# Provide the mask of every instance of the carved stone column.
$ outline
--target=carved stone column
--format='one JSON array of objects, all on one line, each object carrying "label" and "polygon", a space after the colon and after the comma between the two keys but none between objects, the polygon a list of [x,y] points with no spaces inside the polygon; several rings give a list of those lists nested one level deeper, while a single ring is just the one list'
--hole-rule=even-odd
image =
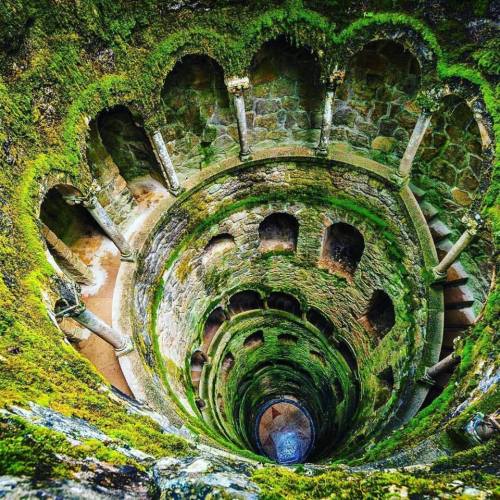
[{"label": "carved stone column", "polygon": [[179,181],[172,161],[160,130],[156,130],[152,135],[150,139],[156,156],[160,165],[163,177],[167,183],[172,194],[176,196],[181,192],[181,186]]},{"label": "carved stone column", "polygon": [[41,228],[41,232],[47,244],[51,251],[52,255],[57,257],[60,261],[62,266],[67,272],[71,276],[79,283],[90,285],[93,281],[93,276],[91,271],[88,267],[63,241],[58,238],[56,234],[49,229],[46,225],[42,223]]},{"label": "carved stone column", "polygon": [[328,156],[328,148],[330,140],[330,135],[332,126],[333,104],[338,86],[343,82],[345,74],[345,70],[335,70],[330,76],[327,84],[324,105],[320,138],[318,146],[315,153],[320,156]]},{"label": "carved stone column", "polygon": [[116,331],[99,318],[99,317],[87,309],[80,299],[78,286],[72,288],[68,288],[72,293],[66,294],[66,298],[60,300],[56,306],[56,317],[59,321],[64,318],[72,318],[82,326],[95,334],[111,345],[112,345],[117,356],[121,356],[130,352],[135,348],[130,338],[123,335]]},{"label": "carved stone column", "polygon": [[123,235],[118,227],[113,221],[97,199],[93,191],[86,196],[64,196],[64,199],[70,204],[81,204],[88,210],[90,214],[105,233],[113,242],[120,251],[122,260],[127,261],[134,261],[134,253],[131,247]]},{"label": "carved stone column", "polygon": [[401,161],[399,168],[399,175],[404,178],[410,176],[413,162],[418,149],[424,137],[430,122],[433,113],[439,108],[441,96],[442,94],[440,90],[434,89],[421,92],[416,101],[421,105],[422,109],[421,113],[418,118]]},{"label": "carved stone column", "polygon": [[240,146],[240,157],[241,161],[249,160],[251,156],[251,152],[248,139],[248,131],[244,98],[244,91],[248,89],[250,84],[248,77],[235,77],[226,81],[226,85],[229,93],[233,94],[234,103],[236,114]]},{"label": "carved stone column", "polygon": [[441,281],[445,279],[448,270],[473,239],[482,223],[482,221],[479,215],[475,214],[474,216],[467,215],[461,221],[466,225],[466,229],[464,232],[440,262],[433,270],[433,273],[436,281]]},{"label": "carved stone column", "polygon": [[430,367],[426,370],[426,376],[433,380],[441,374],[448,371],[456,366],[461,360],[460,356],[455,355],[455,353],[452,353],[447,356],[434,365]]}]

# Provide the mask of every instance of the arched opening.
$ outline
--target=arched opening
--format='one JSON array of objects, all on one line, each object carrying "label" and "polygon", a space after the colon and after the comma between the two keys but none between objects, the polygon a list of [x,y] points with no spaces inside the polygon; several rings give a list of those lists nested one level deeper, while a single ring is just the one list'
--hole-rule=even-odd
[{"label": "arched opening", "polygon": [[319,310],[313,307],[311,307],[306,314],[306,319],[321,332],[327,337],[331,337],[333,333],[333,326],[329,319]]},{"label": "arched opening", "polygon": [[352,275],[355,271],[360,261],[363,254],[365,245],[363,236],[355,227],[346,223],[341,222],[330,225],[326,232],[323,247],[322,259],[330,270],[344,272]]},{"label": "arched opening", "polygon": [[245,348],[253,349],[261,346],[264,342],[264,336],[263,331],[260,330],[253,333],[246,338],[243,344]]},{"label": "arched opening", "polygon": [[321,125],[321,115],[323,90],[320,80],[320,66],[310,50],[306,48],[293,47],[283,36],[265,43],[254,57],[250,70],[252,111],[249,115],[249,125],[253,135],[253,147],[257,149],[285,143],[297,143],[315,146],[319,137],[319,129]]},{"label": "arched opening", "polygon": [[390,398],[391,397],[394,385],[394,375],[393,370],[391,366],[389,366],[377,375],[380,383],[379,387],[374,404],[374,409],[377,409],[385,405]]},{"label": "arched opening", "polygon": [[203,345],[202,349],[204,352],[208,352],[208,349],[211,343],[213,338],[223,323],[226,321],[227,317],[225,311],[221,307],[217,307],[210,313],[205,323],[203,335]]},{"label": "arched opening", "polygon": [[242,291],[235,294],[230,298],[229,303],[229,310],[232,315],[238,314],[246,311],[258,309],[262,309],[264,305],[262,300],[260,296],[257,292],[253,291]]},{"label": "arched opening", "polygon": [[337,401],[337,403],[341,403],[344,399],[344,392],[341,384],[339,380],[335,379],[333,383],[333,391]]},{"label": "arched opening", "polygon": [[282,333],[284,334],[279,334],[277,338],[279,343],[287,345],[294,345],[298,343],[298,338],[294,335],[286,333]]},{"label": "arched opening", "polygon": [[203,367],[208,360],[206,354],[200,350],[196,350],[191,356],[190,365],[191,375],[191,379],[193,387],[197,390],[199,387],[201,376],[202,371]]},{"label": "arched opening", "polygon": [[364,322],[362,321],[368,328],[370,330],[376,333],[378,338],[381,338],[391,330],[395,323],[395,312],[392,300],[387,293],[381,290],[375,290],[370,300]]},{"label": "arched opening", "polygon": [[[139,203],[143,202],[149,204],[165,196],[167,192],[160,166],[157,161],[151,144],[143,127],[139,125],[129,109],[124,106],[116,106],[108,110],[102,111],[97,117],[95,127],[91,127],[91,133],[88,148],[88,154],[93,170],[105,180],[110,176],[109,170],[115,170],[115,176],[111,179],[119,185],[115,189],[123,188],[123,182],[126,182],[127,186],[135,200]],[[112,167],[116,166],[118,172]]]},{"label": "arched opening", "polygon": [[299,225],[295,217],[286,213],[273,213],[264,219],[259,226],[260,247],[262,251],[289,251],[294,252],[296,249],[299,229]]},{"label": "arched opening", "polygon": [[179,175],[186,177],[203,166],[219,160],[229,154],[235,154],[238,150],[238,132],[233,111],[225,83],[222,67],[213,59],[204,55],[187,55],[177,62],[165,81],[161,96],[161,111],[164,116],[165,125],[161,130],[166,142]]},{"label": "arched opening", "polygon": [[92,252],[104,236],[98,225],[82,205],[70,204],[65,200],[64,196],[81,196],[80,192],[69,186],[60,185],[52,188],[46,193],[40,209],[41,231],[49,249],[50,254],[59,268],[66,273],[69,277],[82,284],[91,284],[94,279],[93,273],[89,267],[92,262]]},{"label": "arched opening", "polygon": [[[100,259],[105,259],[111,268],[118,270],[120,259],[119,252],[84,206],[76,202],[83,194],[73,186],[60,184],[51,188],[45,195],[40,207],[41,232],[47,244],[49,255],[55,267],[61,270],[70,278],[83,285],[81,295],[85,303],[102,321],[111,324],[111,313],[107,301],[94,298],[95,291],[101,287],[107,276],[100,265]],[[86,357],[111,384],[126,394],[132,394],[124,377],[112,345],[79,325],[72,318],[65,318],[60,324],[61,329],[65,332],[79,353]]]},{"label": "arched opening", "polygon": [[203,264],[206,265],[211,261],[224,254],[229,251],[235,247],[235,242],[233,236],[227,233],[223,233],[215,236],[211,239],[205,248],[202,259]]},{"label": "arched opening", "polygon": [[385,163],[395,162],[403,154],[418,117],[418,109],[407,105],[415,96],[420,85],[421,69],[416,57],[401,44],[390,40],[378,40],[367,44],[351,58],[347,68],[345,84],[338,89],[336,96],[337,105],[333,117],[332,140],[347,141],[355,147],[370,149],[374,156]]},{"label": "arched opening", "polygon": [[335,339],[335,346],[346,362],[352,372],[355,373],[357,372],[358,366],[356,358],[351,347],[345,340],[341,339]]},{"label": "arched opening", "polygon": [[269,296],[267,300],[267,304],[269,308],[281,310],[297,316],[301,316],[301,309],[300,302],[296,298],[289,294],[281,292],[272,292]]},{"label": "arched opening", "polygon": [[234,358],[233,354],[229,352],[224,357],[221,366],[221,371],[223,379],[226,379],[229,373],[233,367],[234,365]]}]

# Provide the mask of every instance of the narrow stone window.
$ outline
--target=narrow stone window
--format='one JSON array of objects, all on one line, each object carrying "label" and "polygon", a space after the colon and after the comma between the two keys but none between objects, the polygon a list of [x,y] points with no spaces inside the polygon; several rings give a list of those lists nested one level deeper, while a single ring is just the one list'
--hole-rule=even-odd
[{"label": "narrow stone window", "polygon": [[356,358],[351,348],[348,343],[343,340],[335,341],[336,347],[339,352],[343,357],[351,370],[351,371],[356,372],[358,367]]},{"label": "narrow stone window", "polygon": [[283,343],[281,344],[293,345],[297,344],[298,340],[296,336],[290,334],[284,333],[279,335],[278,336],[278,342]]},{"label": "narrow stone window", "polygon": [[234,365],[234,356],[230,352],[225,355],[225,356],[222,362],[221,369],[222,375],[224,379],[226,378],[233,367]]},{"label": "narrow stone window", "polygon": [[310,352],[310,356],[316,361],[325,366],[326,362],[324,355],[321,353],[320,352],[311,350]]},{"label": "narrow stone window", "polygon": [[327,230],[324,242],[322,257],[325,264],[332,270],[338,270],[352,275],[355,271],[360,261],[364,251],[364,239],[361,233],[355,227],[345,223],[340,222],[331,225]]},{"label": "narrow stone window", "polygon": [[392,328],[395,323],[395,312],[393,304],[388,294],[381,290],[376,290],[373,294],[368,306],[368,310],[365,316],[361,320],[367,329],[375,333],[379,339],[383,338]]},{"label": "narrow stone window", "polygon": [[265,252],[270,251],[286,251],[293,252],[296,250],[299,227],[297,220],[292,215],[285,213],[273,213],[265,218],[261,223],[259,227],[260,249]]},{"label": "narrow stone window", "polygon": [[306,319],[321,332],[327,337],[332,336],[333,332],[333,326],[329,319],[319,310],[313,307],[311,307],[306,314]]},{"label": "narrow stone window", "polygon": [[211,342],[213,338],[221,326],[227,318],[225,311],[220,307],[216,307],[209,315],[205,323],[203,338],[203,351],[207,352]]},{"label": "narrow stone window", "polygon": [[272,292],[269,296],[267,303],[269,308],[274,309],[282,310],[300,317],[301,311],[301,307],[299,301],[294,297],[292,295],[280,292]]},{"label": "narrow stone window", "polygon": [[227,233],[223,233],[215,236],[211,239],[205,248],[202,259],[203,264],[205,265],[215,258],[224,254],[235,247],[235,242],[233,236]]},{"label": "narrow stone window", "polygon": [[246,348],[252,349],[261,346],[264,342],[264,336],[263,331],[260,330],[253,333],[246,338],[243,345]]},{"label": "narrow stone window", "polygon": [[374,404],[374,409],[377,409],[387,403],[391,396],[394,386],[394,374],[391,365],[378,374],[378,378],[380,383],[379,387]]},{"label": "narrow stone window", "polygon": [[193,385],[195,389],[198,389],[200,382],[201,378],[201,374],[203,367],[208,360],[206,355],[201,350],[197,350],[192,354],[190,363],[191,367],[191,380]]},{"label": "narrow stone window", "polygon": [[263,302],[260,296],[257,292],[253,291],[243,291],[237,293],[230,298],[229,305],[229,310],[232,315],[238,314],[246,311],[258,309],[263,309]]}]

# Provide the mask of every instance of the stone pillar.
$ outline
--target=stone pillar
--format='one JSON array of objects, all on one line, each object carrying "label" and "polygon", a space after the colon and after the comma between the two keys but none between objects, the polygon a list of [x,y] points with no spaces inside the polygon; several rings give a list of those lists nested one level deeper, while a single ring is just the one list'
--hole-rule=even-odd
[{"label": "stone pillar", "polygon": [[236,114],[240,146],[240,157],[241,161],[245,161],[251,159],[251,151],[248,138],[248,131],[244,98],[244,91],[248,89],[250,85],[248,77],[235,77],[226,81],[226,85],[229,93],[233,94],[234,103]]},{"label": "stone pillar", "polygon": [[93,276],[90,270],[73,251],[50,230],[46,225],[42,223],[41,228],[41,232],[51,250],[52,253],[61,261],[64,268],[78,283],[87,284],[91,284],[93,281]]},{"label": "stone pillar", "polygon": [[320,156],[328,156],[328,149],[332,124],[333,108],[333,104],[337,87],[342,83],[345,75],[345,70],[335,70],[330,76],[327,84],[322,120],[320,140],[315,153]]},{"label": "stone pillar", "polygon": [[426,370],[426,376],[433,380],[441,374],[449,370],[454,367],[460,362],[461,358],[453,353],[447,356],[434,365],[430,367]]},{"label": "stone pillar", "polygon": [[127,261],[134,261],[134,252],[116,224],[115,224],[106,211],[98,201],[94,193],[92,192],[88,195],[83,197],[75,196],[64,196],[65,200],[70,204],[81,204],[88,210],[90,214],[105,233],[113,242],[120,251],[122,260]]},{"label": "stone pillar", "polygon": [[172,194],[176,196],[181,192],[181,187],[167,148],[160,130],[156,130],[150,138],[154,151],[161,168],[162,174],[167,183]]},{"label": "stone pillar", "polygon": [[418,118],[407,146],[399,167],[399,175],[404,178],[411,176],[412,165],[417,151],[430,123],[432,113],[439,109],[442,92],[440,89],[432,88],[421,92],[415,101],[421,106],[422,111]]},{"label": "stone pillar", "polygon": [[402,177],[406,177],[410,176],[414,158],[429,125],[432,115],[428,110],[423,110],[419,116],[401,161],[399,168],[399,173]]},{"label": "stone pillar", "polygon": [[473,239],[482,222],[479,215],[475,214],[474,216],[465,216],[461,221],[466,225],[466,229],[464,232],[440,262],[433,270],[433,273],[436,281],[441,281],[445,279],[448,270]]},{"label": "stone pillar", "polygon": [[101,338],[114,347],[117,356],[120,356],[133,350],[133,346],[129,338],[122,335],[114,330],[93,313],[83,306],[71,317],[81,325],[89,330]]}]

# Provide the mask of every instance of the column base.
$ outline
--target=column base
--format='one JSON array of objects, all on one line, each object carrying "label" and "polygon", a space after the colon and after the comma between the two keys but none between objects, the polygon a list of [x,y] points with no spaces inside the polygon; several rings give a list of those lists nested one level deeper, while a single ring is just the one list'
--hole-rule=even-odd
[{"label": "column base", "polygon": [[134,345],[131,340],[128,337],[125,343],[121,348],[115,349],[115,354],[118,358],[127,354],[134,350]]},{"label": "column base", "polygon": [[174,196],[178,197],[184,190],[184,188],[183,187],[179,187],[176,189],[169,189],[169,192]]},{"label": "column base", "polygon": [[242,162],[251,160],[251,152],[250,150],[245,152],[240,152],[239,157]]},{"label": "column base", "polygon": [[136,260],[136,256],[135,252],[131,252],[129,253],[121,254],[120,260],[124,262],[135,262]]},{"label": "column base", "polygon": [[420,383],[429,387],[433,387],[435,385],[436,381],[428,375],[428,367],[426,367],[424,371],[424,373],[418,380]]},{"label": "column base", "polygon": [[402,176],[399,172],[395,172],[390,175],[390,179],[393,183],[395,187],[399,190],[403,189],[404,187],[408,185],[410,180],[408,176]]},{"label": "column base", "polygon": [[319,157],[327,157],[328,155],[328,149],[324,147],[317,147],[314,151],[315,155]]},{"label": "column base", "polygon": [[432,285],[441,285],[445,283],[446,281],[447,276],[447,272],[440,272],[435,268],[433,268],[431,272],[432,274]]}]

